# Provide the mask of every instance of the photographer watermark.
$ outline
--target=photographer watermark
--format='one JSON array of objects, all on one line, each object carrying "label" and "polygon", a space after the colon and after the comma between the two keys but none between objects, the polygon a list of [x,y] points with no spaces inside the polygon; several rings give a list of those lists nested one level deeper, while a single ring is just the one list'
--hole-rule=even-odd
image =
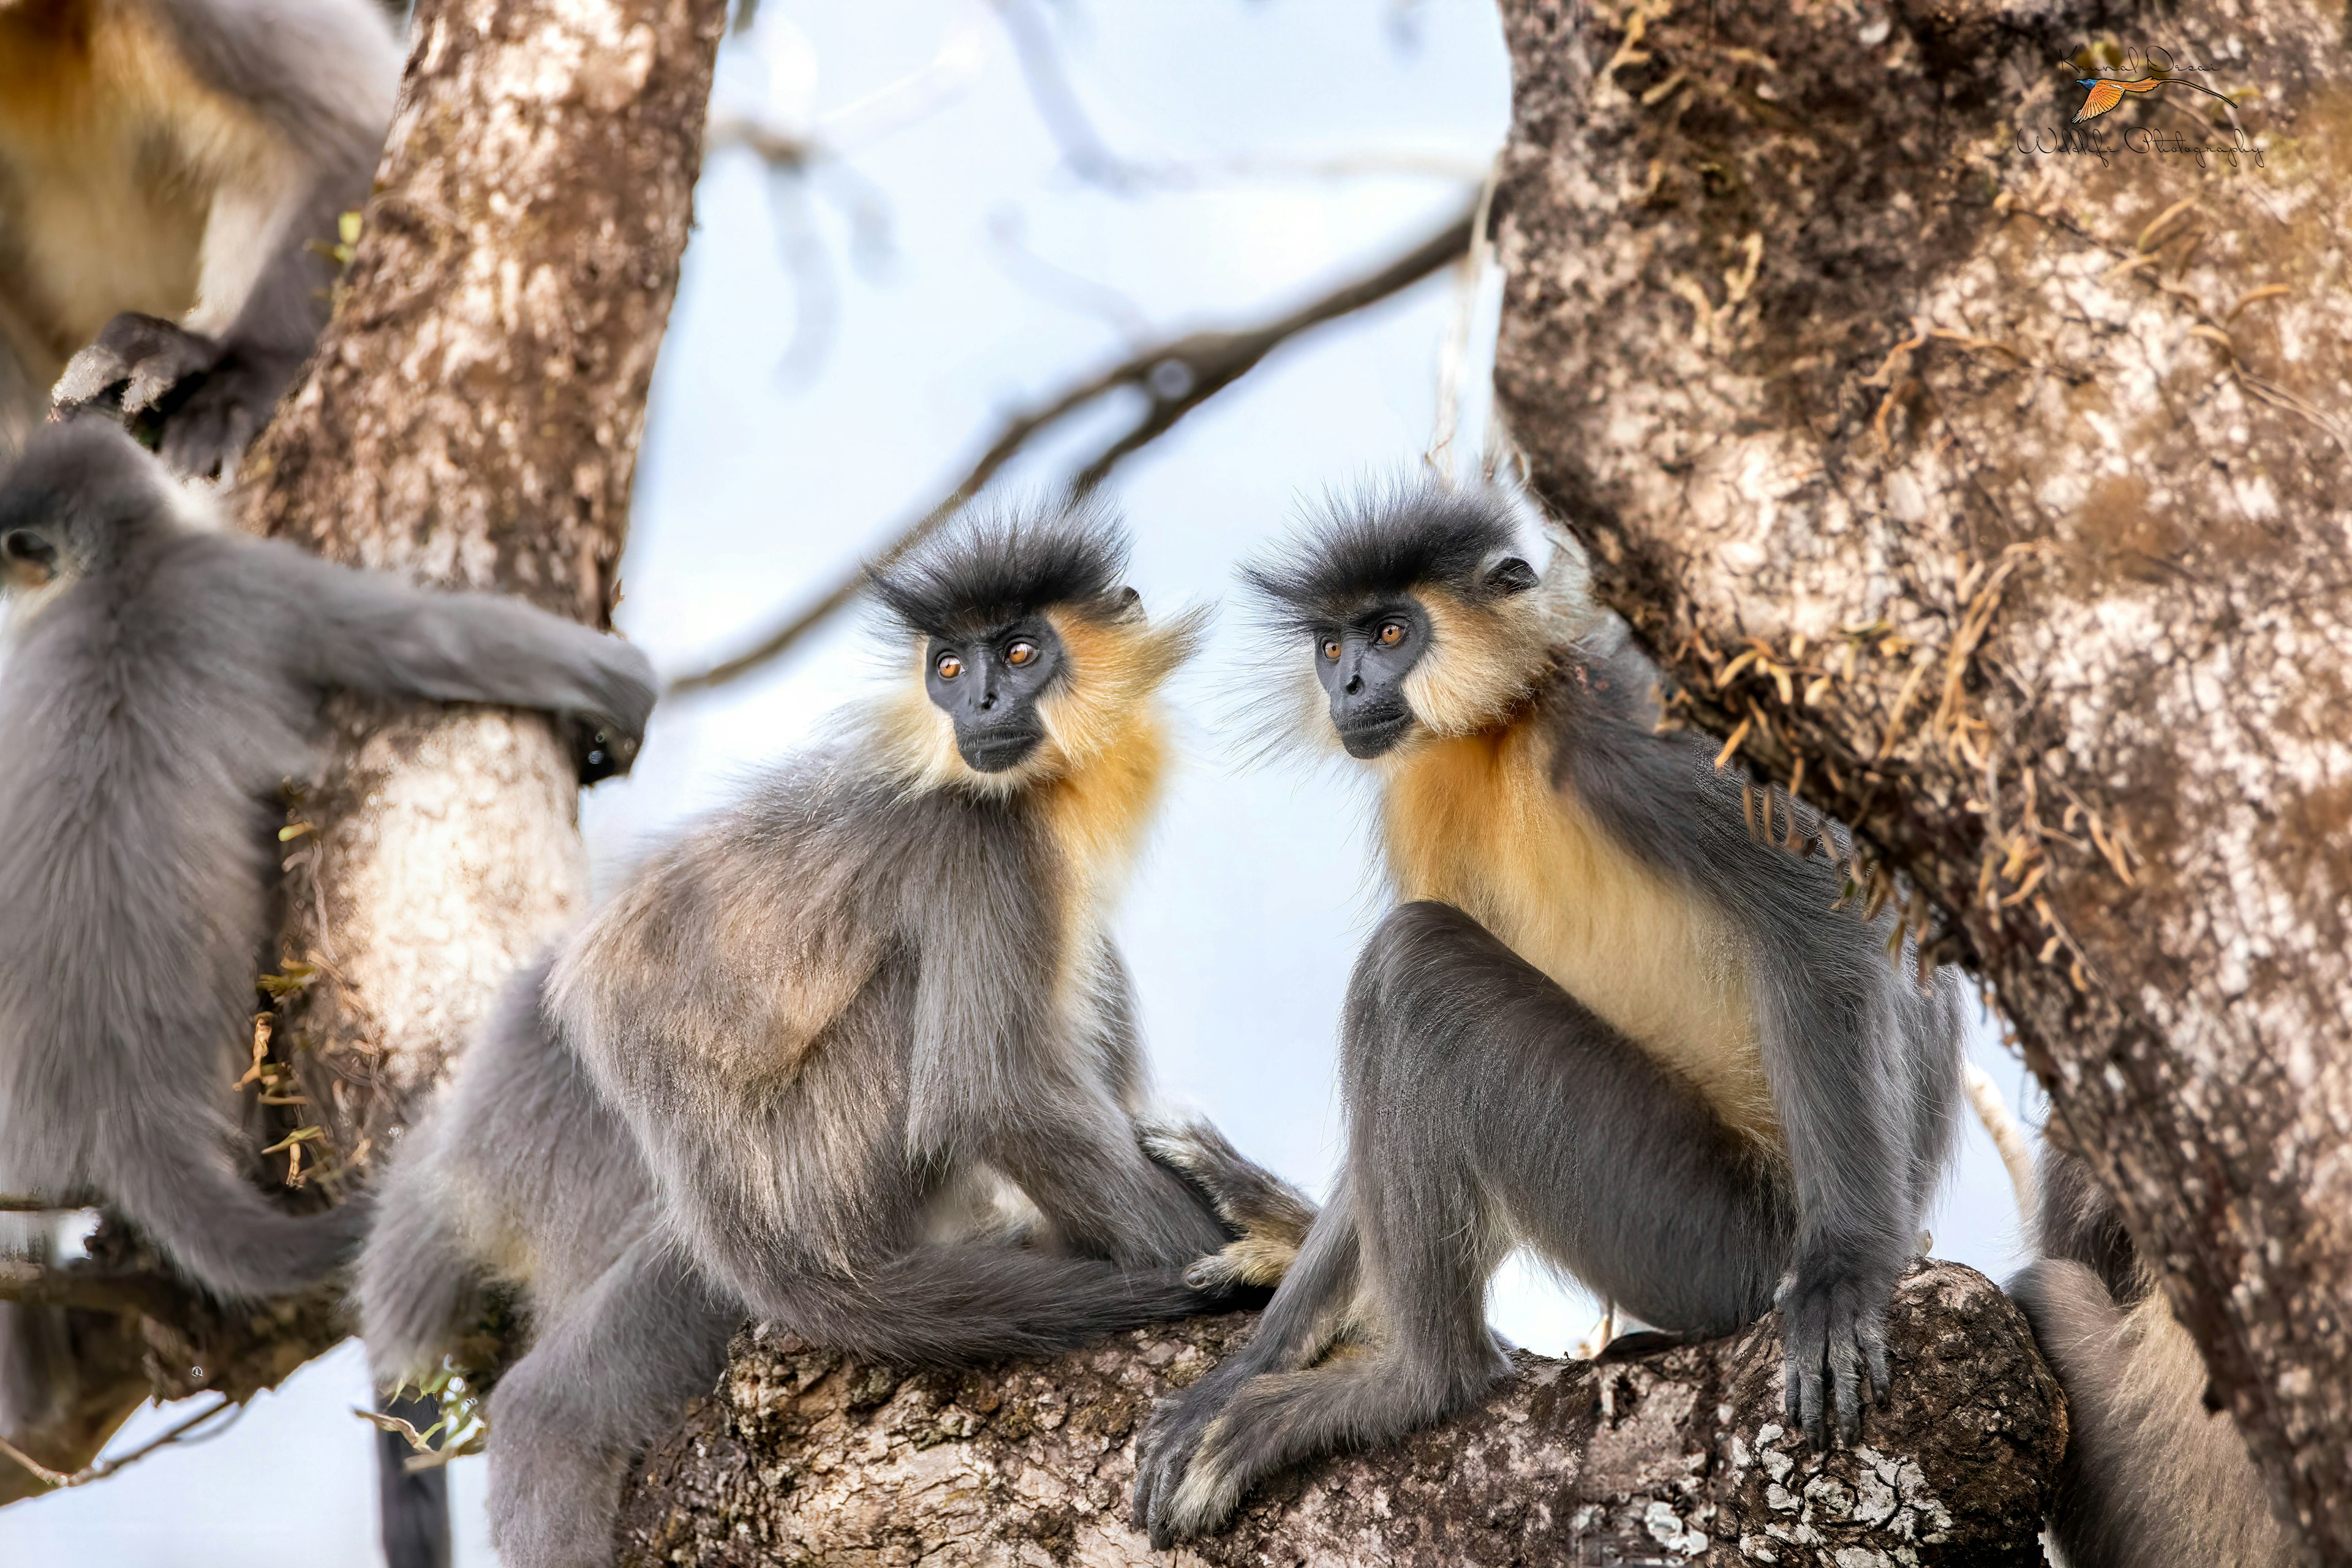
[{"label": "photographer watermark", "polygon": [[[2057,63],[2085,95],[2067,125],[2024,126],[2015,132],[2015,148],[2021,156],[2092,156],[2107,167],[2119,156],[2189,157],[2202,169],[2266,166],[2262,148],[2237,121],[2235,97],[2194,78],[2210,76],[2213,69],[2161,46],[2127,47],[2104,41]],[[2133,99],[2148,100],[2171,89],[2185,89],[2219,100],[2230,119],[2227,126],[2209,125],[2201,135],[2146,126],[2086,126]]]}]

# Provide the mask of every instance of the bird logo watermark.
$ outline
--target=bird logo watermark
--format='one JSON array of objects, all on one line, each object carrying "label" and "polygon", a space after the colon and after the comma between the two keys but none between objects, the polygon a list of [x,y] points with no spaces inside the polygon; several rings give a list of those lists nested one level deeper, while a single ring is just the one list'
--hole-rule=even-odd
[{"label": "bird logo watermark", "polygon": [[[2260,90],[2239,86],[2227,92],[2197,79],[2216,79],[2216,72],[2241,73],[2244,62],[2207,65],[2158,45],[2126,46],[2111,37],[2094,42],[2056,66],[2084,95],[2067,123],[2017,127],[2016,152],[2022,156],[2068,155],[2092,157],[2106,167],[2122,155],[2185,156],[2203,168],[2267,167],[2263,148],[2239,117],[2241,105],[2260,100]],[[2219,113],[2188,114],[2186,102],[2162,121],[2145,114],[2097,123],[2133,98],[2153,104],[2168,88],[2184,88],[2221,104]],[[2058,111],[2063,113],[2067,87],[2060,86]]]},{"label": "bird logo watermark", "polygon": [[2118,107],[2126,94],[2146,95],[2168,86],[2182,86],[2212,97],[2227,104],[2232,101],[2228,96],[2181,77],[2153,75],[2128,80],[2107,78],[2077,78],[2076,84],[2087,89],[2085,100],[2070,123],[2078,124],[2103,115]]}]

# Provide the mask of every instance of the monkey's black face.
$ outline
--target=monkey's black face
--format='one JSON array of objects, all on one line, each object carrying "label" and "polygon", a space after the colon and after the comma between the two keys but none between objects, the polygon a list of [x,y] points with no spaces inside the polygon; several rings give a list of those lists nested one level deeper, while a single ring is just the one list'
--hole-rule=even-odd
[{"label": "monkey's black face", "polygon": [[1376,758],[1394,748],[1411,730],[1416,719],[1402,690],[1403,680],[1424,655],[1432,637],[1429,614],[1416,599],[1405,596],[1378,602],[1346,621],[1317,628],[1314,646],[1316,672],[1328,698],[1332,721],[1348,753],[1362,761]]},{"label": "monkey's black face", "polygon": [[1037,703],[1066,664],[1061,640],[1044,616],[1031,615],[971,637],[930,637],[926,652],[926,689],[930,700],[952,719],[958,751],[969,766],[981,773],[998,773],[1021,765],[1045,739],[1045,728]]}]

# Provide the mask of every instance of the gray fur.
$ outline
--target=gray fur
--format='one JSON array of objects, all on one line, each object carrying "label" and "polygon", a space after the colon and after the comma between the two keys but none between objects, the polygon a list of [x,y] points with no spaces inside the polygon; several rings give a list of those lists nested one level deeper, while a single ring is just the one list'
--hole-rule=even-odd
[{"label": "gray fur", "polygon": [[136,1224],[185,1275],[223,1297],[267,1297],[315,1283],[353,1251],[364,1215],[362,1205],[297,1216],[247,1182],[233,1091],[250,1037],[257,973],[267,967],[283,784],[312,770],[321,701],[331,690],[512,704],[588,717],[635,742],[654,700],[649,666],[625,644],[508,600],[423,593],[388,577],[332,567],[289,546],[190,524],[173,485],[153,460],[105,421],[84,420],[40,431],[0,489],[0,550],[49,558],[56,581],[11,588],[5,680],[0,680],[0,1192],[104,1205]]},{"label": "gray fur", "polygon": [[[400,74],[401,51],[382,10],[366,0],[68,0],[50,13],[78,5],[89,28],[135,26],[179,61],[205,101],[165,102],[150,96],[170,73],[154,73],[136,100],[118,100],[109,111],[139,121],[114,138],[79,128],[71,133],[88,152],[77,176],[91,206],[80,226],[129,246],[110,191],[135,191],[154,223],[244,226],[243,233],[203,235],[213,249],[252,257],[251,284],[241,299],[204,301],[208,333],[155,315],[155,287],[130,282],[113,301],[95,300],[89,279],[141,276],[135,257],[61,257],[28,245],[0,244],[0,355],[16,363],[0,380],[45,403],[53,381],[65,406],[118,395],[125,409],[162,416],[162,454],[176,469],[200,475],[230,463],[258,429],[326,323],[337,264],[322,251],[339,243],[337,217],[365,203]],[[35,173],[47,152],[37,141],[20,147],[0,135],[0,235],[60,220],[29,196],[57,172]],[[71,26],[28,22],[0,32],[0,51],[55,50],[54,73],[68,77]],[[222,170],[221,100],[269,154],[253,166]],[[178,215],[177,194],[193,188],[226,195],[192,219]],[[178,232],[141,237],[159,254],[175,253],[187,239]],[[108,155],[138,159],[138,167],[95,166]],[[15,410],[17,422],[38,418],[38,404]]]},{"label": "gray fur", "polygon": [[593,1568],[608,1561],[621,1477],[631,1455],[716,1374],[729,1331],[748,1316],[868,1360],[933,1367],[1049,1352],[1106,1331],[1201,1310],[1219,1298],[1184,1283],[1185,1267],[1229,1240],[1213,1205],[1272,1182],[1215,1140],[1150,1129],[1162,1160],[1143,1148],[1146,1084],[1125,972],[1089,910],[1066,910],[1065,873],[1036,790],[924,785],[883,759],[882,721],[852,719],[833,742],[784,763],[652,859],[519,990],[398,1159],[361,1273],[362,1321],[380,1375],[410,1378],[428,1370],[463,1336],[476,1279],[521,1288],[535,1337],[490,1400],[493,1538],[508,1568]]},{"label": "gray fur", "polygon": [[2231,1568],[2291,1568],[2298,1557],[2231,1416],[2203,1405],[2208,1373],[2201,1356],[2122,1228],[2119,1215],[2084,1162],[2046,1144],[2042,1161],[2041,1245],[2044,1256],[2009,1284],[2067,1396],[2069,1436],[2049,1526],[2066,1568],[2138,1568],[2150,1564],[2227,1564]]},{"label": "gray fur", "polygon": [[[1486,1282],[1512,1247],[1522,1242],[1644,1321],[1684,1337],[1716,1335],[1782,1308],[1790,1424],[1854,1433],[1866,1384],[1885,1398],[1888,1373],[1880,1320],[1948,1156],[1958,1101],[1960,1016],[1956,976],[1921,994],[1908,949],[1899,971],[1885,952],[1894,921],[1832,912],[1843,878],[1828,860],[1752,838],[1737,772],[1715,770],[1712,742],[1656,730],[1657,672],[1612,618],[1586,613],[1522,700],[1552,742],[1552,772],[1620,848],[1726,919],[1739,942],[1785,1153],[1769,1153],[1731,1133],[1695,1091],[1459,910],[1420,902],[1392,911],[1359,958],[1345,1016],[1342,1059],[1350,1131],[1343,1197],[1327,1206],[1249,1347],[1152,1418],[1139,1468],[1133,1514],[1160,1546],[1220,1526],[1253,1484],[1285,1463],[1339,1447],[1382,1443],[1467,1406],[1504,1369],[1483,1321]],[[1437,508],[1429,525],[1478,547],[1402,549],[1417,502],[1408,497],[1353,531],[1344,521],[1310,536],[1307,567],[1258,571],[1300,613],[1296,658],[1312,658],[1310,632],[1370,561],[1453,561],[1457,601],[1488,591],[1503,531],[1466,526],[1458,497]],[[1392,603],[1394,585],[1380,579],[1361,598]]]}]

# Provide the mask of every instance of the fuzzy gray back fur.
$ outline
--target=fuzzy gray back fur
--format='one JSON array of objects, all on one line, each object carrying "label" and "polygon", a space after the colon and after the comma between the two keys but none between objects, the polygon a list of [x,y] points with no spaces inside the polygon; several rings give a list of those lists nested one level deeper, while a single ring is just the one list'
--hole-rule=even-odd
[{"label": "fuzzy gray back fur", "polygon": [[322,698],[331,690],[507,702],[606,716],[629,735],[640,732],[652,699],[649,668],[626,646],[509,601],[423,594],[388,579],[331,567],[288,546],[190,525],[155,463],[102,421],[44,430],[0,491],[0,529],[37,528],[62,551],[60,582],[13,614],[0,719],[0,1191],[109,1205],[139,1226],[191,1277],[224,1296],[263,1296],[302,1287],[332,1268],[355,1240],[357,1213],[297,1219],[265,1199],[244,1177],[234,1094],[268,947],[281,786],[311,770]]}]

